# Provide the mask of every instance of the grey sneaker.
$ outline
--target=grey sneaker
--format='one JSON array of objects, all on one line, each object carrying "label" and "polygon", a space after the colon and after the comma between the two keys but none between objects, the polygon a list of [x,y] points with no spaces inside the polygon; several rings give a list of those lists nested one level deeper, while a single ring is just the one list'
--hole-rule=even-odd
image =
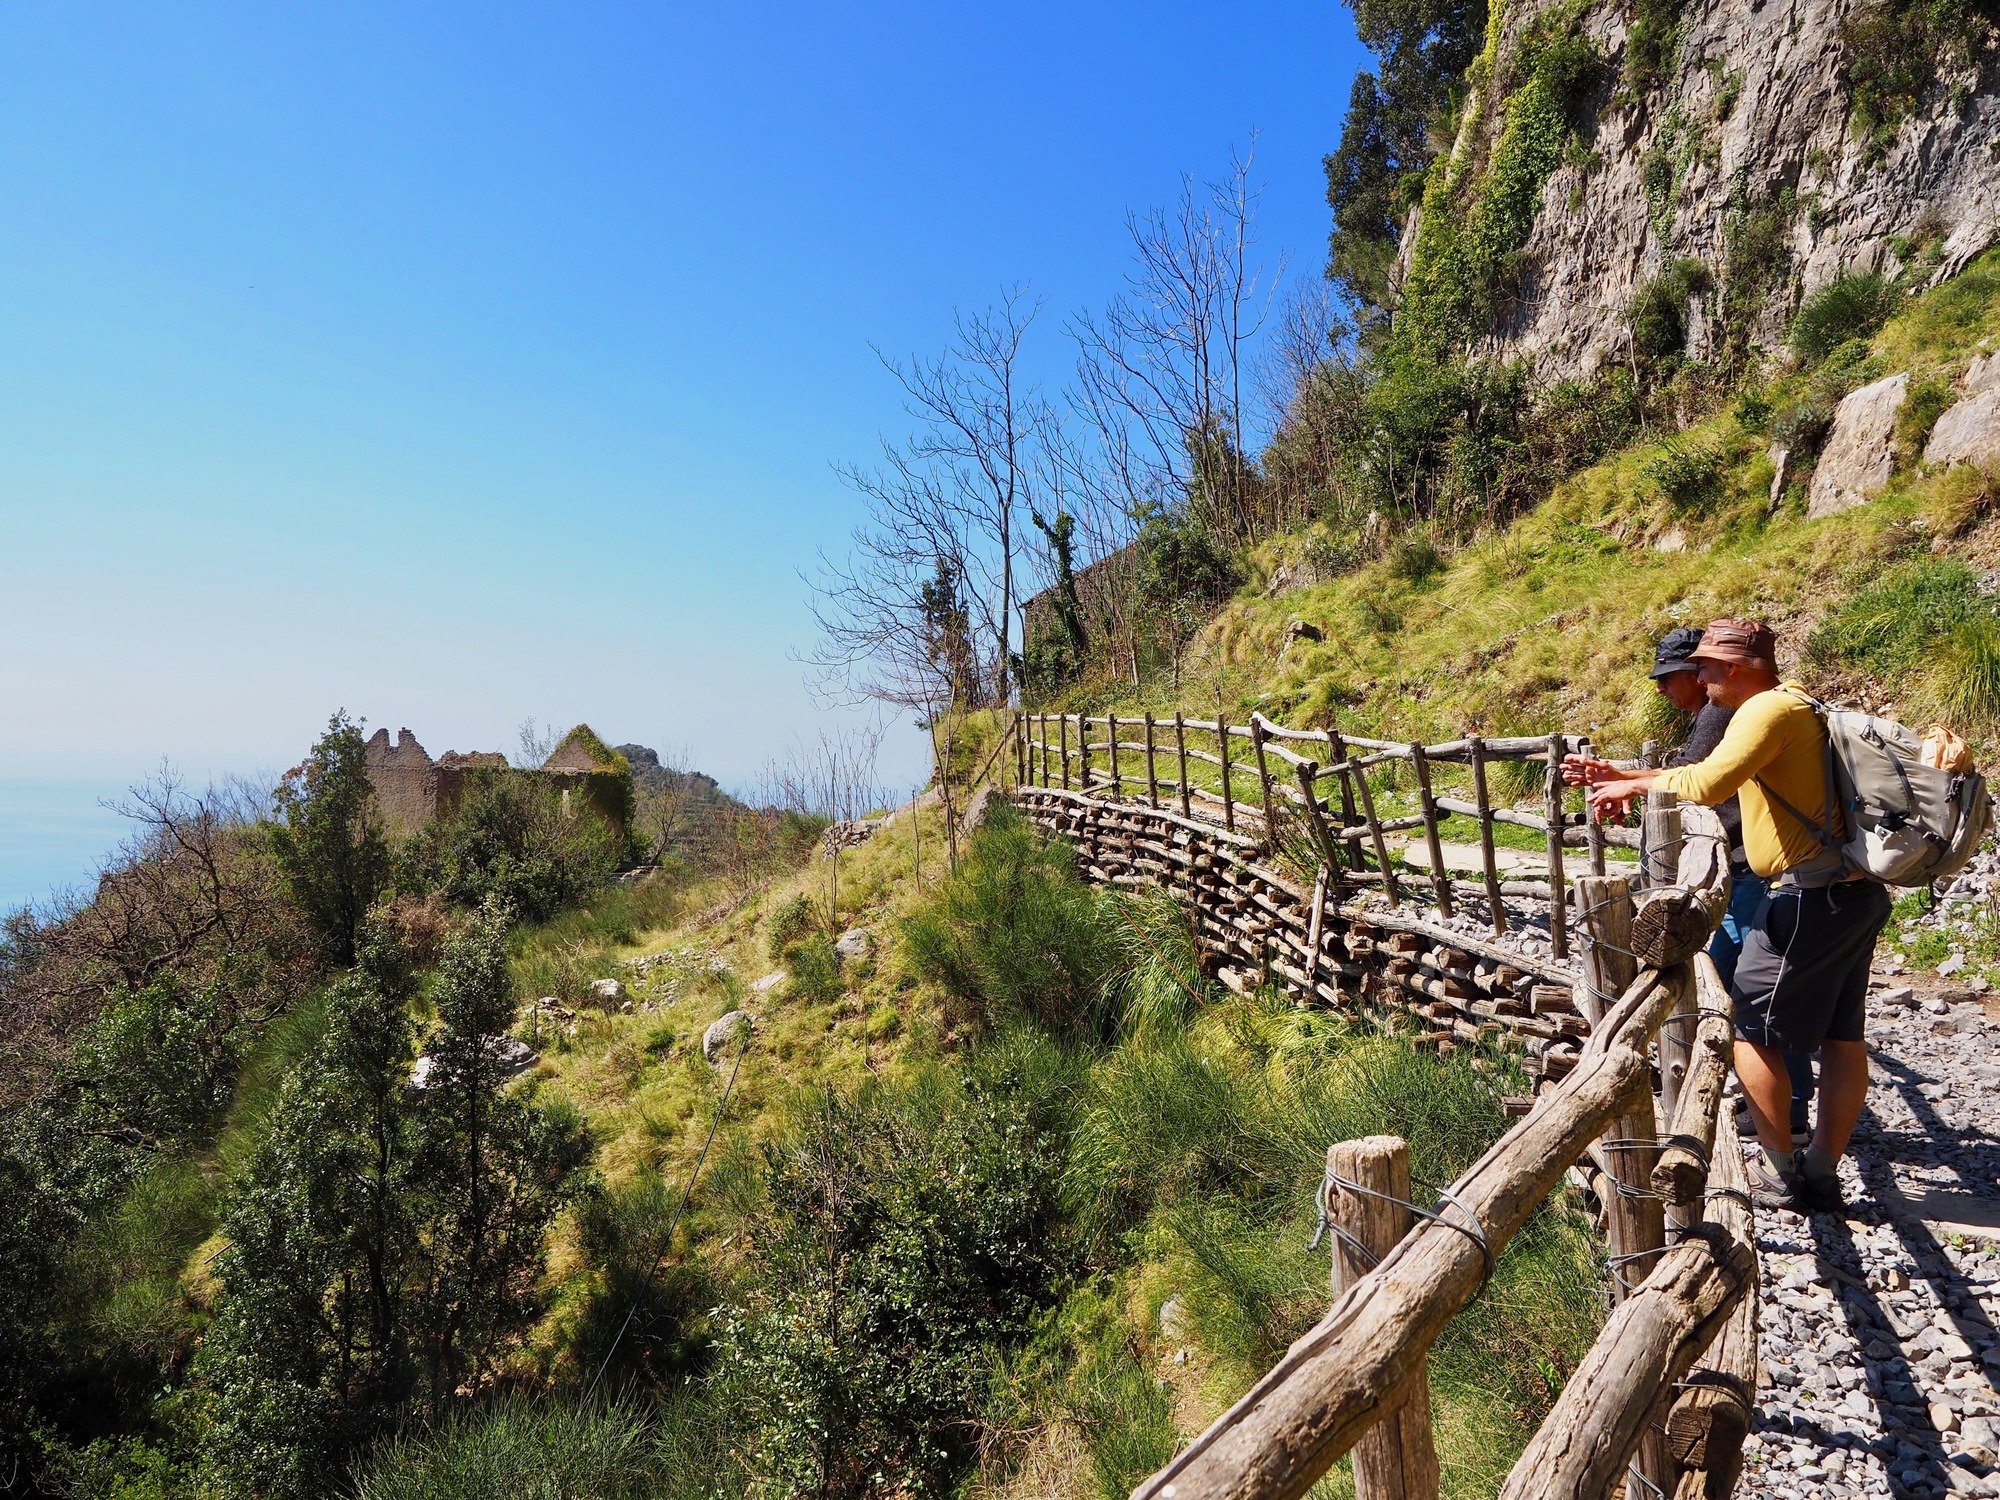
[{"label": "grey sneaker", "polygon": [[1795,1177],[1782,1177],[1773,1172],[1760,1153],[1744,1163],[1753,1201],[1760,1207],[1799,1211],[1799,1180]]}]

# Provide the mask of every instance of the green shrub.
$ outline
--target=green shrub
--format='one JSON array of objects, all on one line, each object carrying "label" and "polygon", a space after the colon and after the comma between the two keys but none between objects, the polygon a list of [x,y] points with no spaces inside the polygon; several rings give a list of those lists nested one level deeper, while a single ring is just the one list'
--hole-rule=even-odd
[{"label": "green shrub", "polygon": [[795,942],[784,950],[782,957],[790,975],[788,993],[794,997],[821,1004],[832,1004],[845,993],[840,960],[830,939],[823,933],[817,933]]},{"label": "green shrub", "polygon": [[768,952],[773,962],[782,961],[786,950],[822,923],[814,903],[804,893],[792,897],[773,912],[768,925]]},{"label": "green shrub", "polygon": [[1684,259],[1676,261],[1636,288],[1628,315],[1633,352],[1641,361],[1651,361],[1682,353],[1687,343],[1687,312],[1689,300],[1707,288],[1707,270],[1697,261]]},{"label": "green shrub", "polygon": [[1662,444],[1656,454],[1640,463],[1641,473],[1651,488],[1678,510],[1691,510],[1698,508],[1713,498],[1727,467],[1729,457],[1720,447],[1695,441],[1670,438]]},{"label": "green shrub", "polygon": [[[557,789],[511,773],[476,779],[452,815],[434,820],[405,842],[399,850],[397,885],[412,895],[433,889],[454,903],[472,908],[496,897],[527,921],[543,920],[604,884],[622,861],[625,845],[615,825],[598,815],[568,812]],[[630,941],[630,930],[616,934],[613,941]]]},{"label": "green shrub", "polygon": [[1865,339],[1881,327],[1893,313],[1899,298],[1892,286],[1878,273],[1861,273],[1839,277],[1805,300],[1794,317],[1789,342],[1801,359],[1810,364],[1821,362],[1850,340]]},{"label": "green shrub", "polygon": [[1834,404],[1814,394],[1810,394],[1778,411],[1771,421],[1769,432],[1774,442],[1798,458],[1808,458],[1816,454],[1832,425]]},{"label": "green shrub", "polygon": [[1021,1090],[930,1071],[903,1085],[816,1096],[792,1139],[768,1152],[768,1220],[754,1240],[759,1256],[749,1295],[726,1317],[720,1380],[759,1434],[752,1467],[775,1490],[841,1498],[880,1494],[881,1476],[894,1475],[897,1494],[934,1497],[950,1493],[977,1456],[976,1430],[965,1418],[978,1408],[994,1357],[1024,1339],[1036,1314],[1049,1304],[1065,1262],[1056,1242],[1060,1152]]},{"label": "green shrub", "polygon": [[1907,461],[1919,456],[1937,420],[1957,399],[1957,392],[1952,382],[1936,375],[1923,375],[1910,380],[1902,405],[1897,412],[1895,427],[1895,447],[1899,457]]},{"label": "green shrub", "polygon": [[1444,571],[1445,560],[1432,539],[1421,532],[1406,532],[1395,539],[1385,552],[1384,567],[1390,576],[1409,583],[1421,583]]},{"label": "green shrub", "polygon": [[1075,877],[1073,853],[1065,843],[1044,840],[1004,802],[973,838],[959,865],[928,903],[903,922],[902,941],[907,968],[939,985],[956,1007],[956,1019],[990,1025],[1012,1017],[1027,1017],[1057,1034],[1102,1035],[1109,1019],[1101,987],[1111,971],[1110,933],[1098,897]]},{"label": "green shrub", "polygon": [[705,1312],[719,1300],[705,1262],[673,1252],[665,1238],[680,1198],[681,1186],[656,1173],[644,1172],[617,1188],[593,1193],[581,1203],[576,1222],[578,1248],[599,1274],[567,1339],[567,1352],[579,1373],[593,1380],[609,1355],[605,1389],[615,1392],[633,1383],[664,1391],[702,1368],[708,1349]]},{"label": "green shrub", "polygon": [[1956,559],[1925,559],[1892,566],[1868,587],[1857,592],[1821,624],[1807,643],[1807,661],[1819,667],[1859,669],[1886,681],[1915,718],[1930,714],[1965,730],[2000,724],[2000,620],[1991,601],[1980,596],[1977,576]]}]

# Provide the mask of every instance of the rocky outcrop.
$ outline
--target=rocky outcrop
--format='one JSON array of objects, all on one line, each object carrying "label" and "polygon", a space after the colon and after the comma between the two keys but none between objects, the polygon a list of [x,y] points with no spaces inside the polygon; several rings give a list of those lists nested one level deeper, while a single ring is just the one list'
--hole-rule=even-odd
[{"label": "rocky outcrop", "polygon": [[1933,427],[1923,457],[1926,464],[1989,463],[2000,457],[2000,354],[1977,357],[1969,364],[1961,383],[1966,396],[1944,412]]},{"label": "rocky outcrop", "polygon": [[740,1041],[742,1046],[747,1046],[754,1027],[753,1017],[746,1011],[736,1008],[715,1021],[705,1030],[702,1041],[703,1057],[713,1067],[719,1065],[719,1060],[733,1043]]},{"label": "rocky outcrop", "polygon": [[1908,389],[1908,373],[1898,373],[1850,392],[1837,406],[1831,430],[1814,472],[1808,498],[1808,515],[1815,518],[1838,513],[1875,497],[1887,484],[1895,465],[1894,438],[1896,419]]},{"label": "rocky outcrop", "polygon": [[[1536,221],[1519,262],[1523,274],[1486,349],[1500,357],[1533,356],[1540,379],[1582,376],[1630,359],[1629,309],[1640,286],[1683,258],[1700,263],[1709,281],[1688,306],[1687,350],[1697,358],[1713,355],[1724,342],[1723,293],[1749,321],[1741,334],[1766,347],[1778,344],[1800,299],[1846,271],[1904,271],[1907,257],[1931,281],[1953,273],[1995,239],[2000,216],[2000,78],[1939,78],[1879,149],[1852,128],[1842,27],[1861,0],[1692,0],[1680,10],[1678,59],[1662,87],[1637,93],[1617,84],[1626,52],[1627,7],[1596,0],[1577,23],[1606,60],[1595,113],[1542,189]],[[1478,151],[1497,136],[1504,98],[1471,110],[1458,149]],[[1550,4],[1509,8],[1500,49],[1503,62]],[[1760,248],[1731,257],[1754,227]]]}]

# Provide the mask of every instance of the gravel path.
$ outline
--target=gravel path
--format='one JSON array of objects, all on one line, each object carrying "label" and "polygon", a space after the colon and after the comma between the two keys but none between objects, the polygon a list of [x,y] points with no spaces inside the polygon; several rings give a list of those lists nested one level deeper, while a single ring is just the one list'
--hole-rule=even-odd
[{"label": "gravel path", "polygon": [[2000,1004],[1932,980],[1879,974],[1870,1007],[1872,1093],[1851,1153],[1842,1169],[1850,1205],[1844,1217],[1758,1210],[1765,1374],[1757,1428],[1748,1441],[1741,1494],[1785,1497],[2000,1495],[2000,1149]]}]

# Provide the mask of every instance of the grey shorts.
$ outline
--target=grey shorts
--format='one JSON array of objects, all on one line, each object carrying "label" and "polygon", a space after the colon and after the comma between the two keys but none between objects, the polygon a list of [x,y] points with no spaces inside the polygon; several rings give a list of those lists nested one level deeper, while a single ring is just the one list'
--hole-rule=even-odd
[{"label": "grey shorts", "polygon": [[1887,888],[1873,880],[1854,880],[1819,889],[1773,888],[1759,906],[1745,938],[1730,988],[1737,1007],[1737,1037],[1763,1045],[1809,1052],[1826,1040],[1859,1042],[1864,1039],[1865,1001],[1875,944],[1893,903]]}]

